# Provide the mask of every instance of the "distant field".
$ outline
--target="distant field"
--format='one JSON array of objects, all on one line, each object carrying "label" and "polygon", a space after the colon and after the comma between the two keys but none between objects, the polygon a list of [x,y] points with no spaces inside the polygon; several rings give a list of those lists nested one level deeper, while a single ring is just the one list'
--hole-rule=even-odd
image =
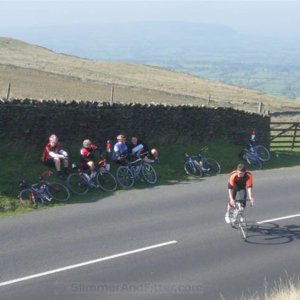
[{"label": "distant field", "polygon": [[[230,58],[226,58],[229,60],[222,60],[215,57],[202,62],[198,57],[198,64],[195,60],[189,63],[183,61],[180,65],[176,65],[176,69],[188,72],[191,71],[195,74],[212,80],[216,80],[228,84],[252,89],[266,93],[273,96],[290,98],[288,99],[298,101],[300,100],[300,84],[299,80],[300,76],[300,66],[296,64],[294,66],[290,63],[286,65],[281,61],[277,63],[267,64],[248,61],[244,62],[241,58],[242,63],[238,64],[230,61]],[[272,59],[276,62],[276,57]]]},{"label": "distant field", "polygon": [[[51,99],[56,99],[64,101],[80,100],[128,102],[148,103],[152,102],[174,104],[178,105],[183,104],[221,106],[231,107],[254,112],[258,111],[259,103],[262,103],[261,112],[300,111],[300,103],[268,95],[257,91],[208,80],[188,74],[150,66],[117,62],[93,61],[56,53],[40,47],[31,45],[11,39],[0,38],[0,98],[6,98],[8,93],[8,85],[11,83],[10,98],[28,98],[44,100]],[[292,119],[298,119],[297,115]]]}]

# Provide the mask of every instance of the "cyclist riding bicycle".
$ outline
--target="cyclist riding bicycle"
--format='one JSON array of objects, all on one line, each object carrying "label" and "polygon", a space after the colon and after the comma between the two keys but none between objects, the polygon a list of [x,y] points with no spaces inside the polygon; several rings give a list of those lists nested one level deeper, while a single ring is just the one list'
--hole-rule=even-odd
[{"label": "cyclist riding bicycle", "polygon": [[225,222],[229,224],[230,222],[229,213],[231,209],[235,207],[235,202],[238,191],[241,196],[242,194],[242,199],[239,199],[244,210],[246,206],[247,195],[252,206],[254,202],[254,199],[252,194],[253,178],[252,173],[246,170],[245,165],[241,163],[237,165],[236,170],[232,171],[230,174],[228,182],[228,191],[229,199],[227,204],[227,208],[225,216]]}]

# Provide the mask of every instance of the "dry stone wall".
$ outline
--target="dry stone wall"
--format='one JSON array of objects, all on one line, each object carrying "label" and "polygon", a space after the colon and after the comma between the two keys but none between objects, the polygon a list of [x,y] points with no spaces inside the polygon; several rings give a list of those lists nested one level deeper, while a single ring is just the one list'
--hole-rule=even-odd
[{"label": "dry stone wall", "polygon": [[107,139],[114,138],[117,134],[122,133],[128,136],[137,134],[140,138],[159,145],[171,143],[179,144],[184,143],[188,144],[194,141],[202,142],[215,139],[224,139],[236,144],[245,144],[253,127],[257,130],[260,142],[265,145],[269,145],[269,130],[270,118],[262,115],[235,110],[231,108],[217,108],[182,105],[178,106],[158,104],[132,104],[101,102],[80,102],[40,101],[29,99],[16,99],[12,100],[0,100],[0,138],[25,139],[38,144],[45,142],[50,134],[55,133],[64,141],[80,143],[83,139],[88,138],[99,144],[104,144]]}]

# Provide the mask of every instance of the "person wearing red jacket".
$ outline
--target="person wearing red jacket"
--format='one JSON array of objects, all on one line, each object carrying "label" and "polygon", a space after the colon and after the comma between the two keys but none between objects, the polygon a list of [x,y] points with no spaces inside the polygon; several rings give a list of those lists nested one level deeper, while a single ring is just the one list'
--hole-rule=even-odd
[{"label": "person wearing red jacket", "polygon": [[[61,146],[58,141],[58,137],[54,134],[52,134],[49,138],[48,142],[44,148],[41,159],[44,165],[48,167],[55,167],[57,174],[60,178],[63,178],[63,173],[66,174],[68,173],[68,153],[64,150],[61,147]],[[62,168],[63,166],[63,170],[62,172]]]},{"label": "person wearing red jacket", "polygon": [[95,155],[95,151],[100,151],[100,150],[96,145],[92,144],[91,140],[87,139],[85,139],[82,144],[82,147],[80,151],[80,158],[81,168],[90,171],[90,178],[96,177],[94,176],[96,175],[95,168],[95,161],[94,163]]},{"label": "person wearing red jacket", "polygon": [[235,170],[231,172],[228,181],[228,193],[229,199],[227,204],[227,208],[225,216],[225,222],[230,223],[229,213],[231,209],[235,207],[236,196],[238,192],[243,195],[243,199],[238,199],[240,200],[243,208],[247,207],[246,206],[246,200],[248,199],[253,206],[254,200],[252,193],[253,181],[253,177],[252,173],[246,170],[244,164],[240,163]]}]

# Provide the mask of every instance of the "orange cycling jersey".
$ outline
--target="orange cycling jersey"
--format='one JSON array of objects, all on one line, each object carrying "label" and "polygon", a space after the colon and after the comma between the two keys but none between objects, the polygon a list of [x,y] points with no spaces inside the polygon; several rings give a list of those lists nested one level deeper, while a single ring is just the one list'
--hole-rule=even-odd
[{"label": "orange cycling jersey", "polygon": [[237,172],[236,170],[231,172],[228,182],[228,188],[230,189],[234,189],[232,188],[236,187],[240,190],[247,188],[251,188],[253,183],[253,180],[252,175],[250,172],[246,171],[244,175],[241,177],[240,178],[237,174]]}]

